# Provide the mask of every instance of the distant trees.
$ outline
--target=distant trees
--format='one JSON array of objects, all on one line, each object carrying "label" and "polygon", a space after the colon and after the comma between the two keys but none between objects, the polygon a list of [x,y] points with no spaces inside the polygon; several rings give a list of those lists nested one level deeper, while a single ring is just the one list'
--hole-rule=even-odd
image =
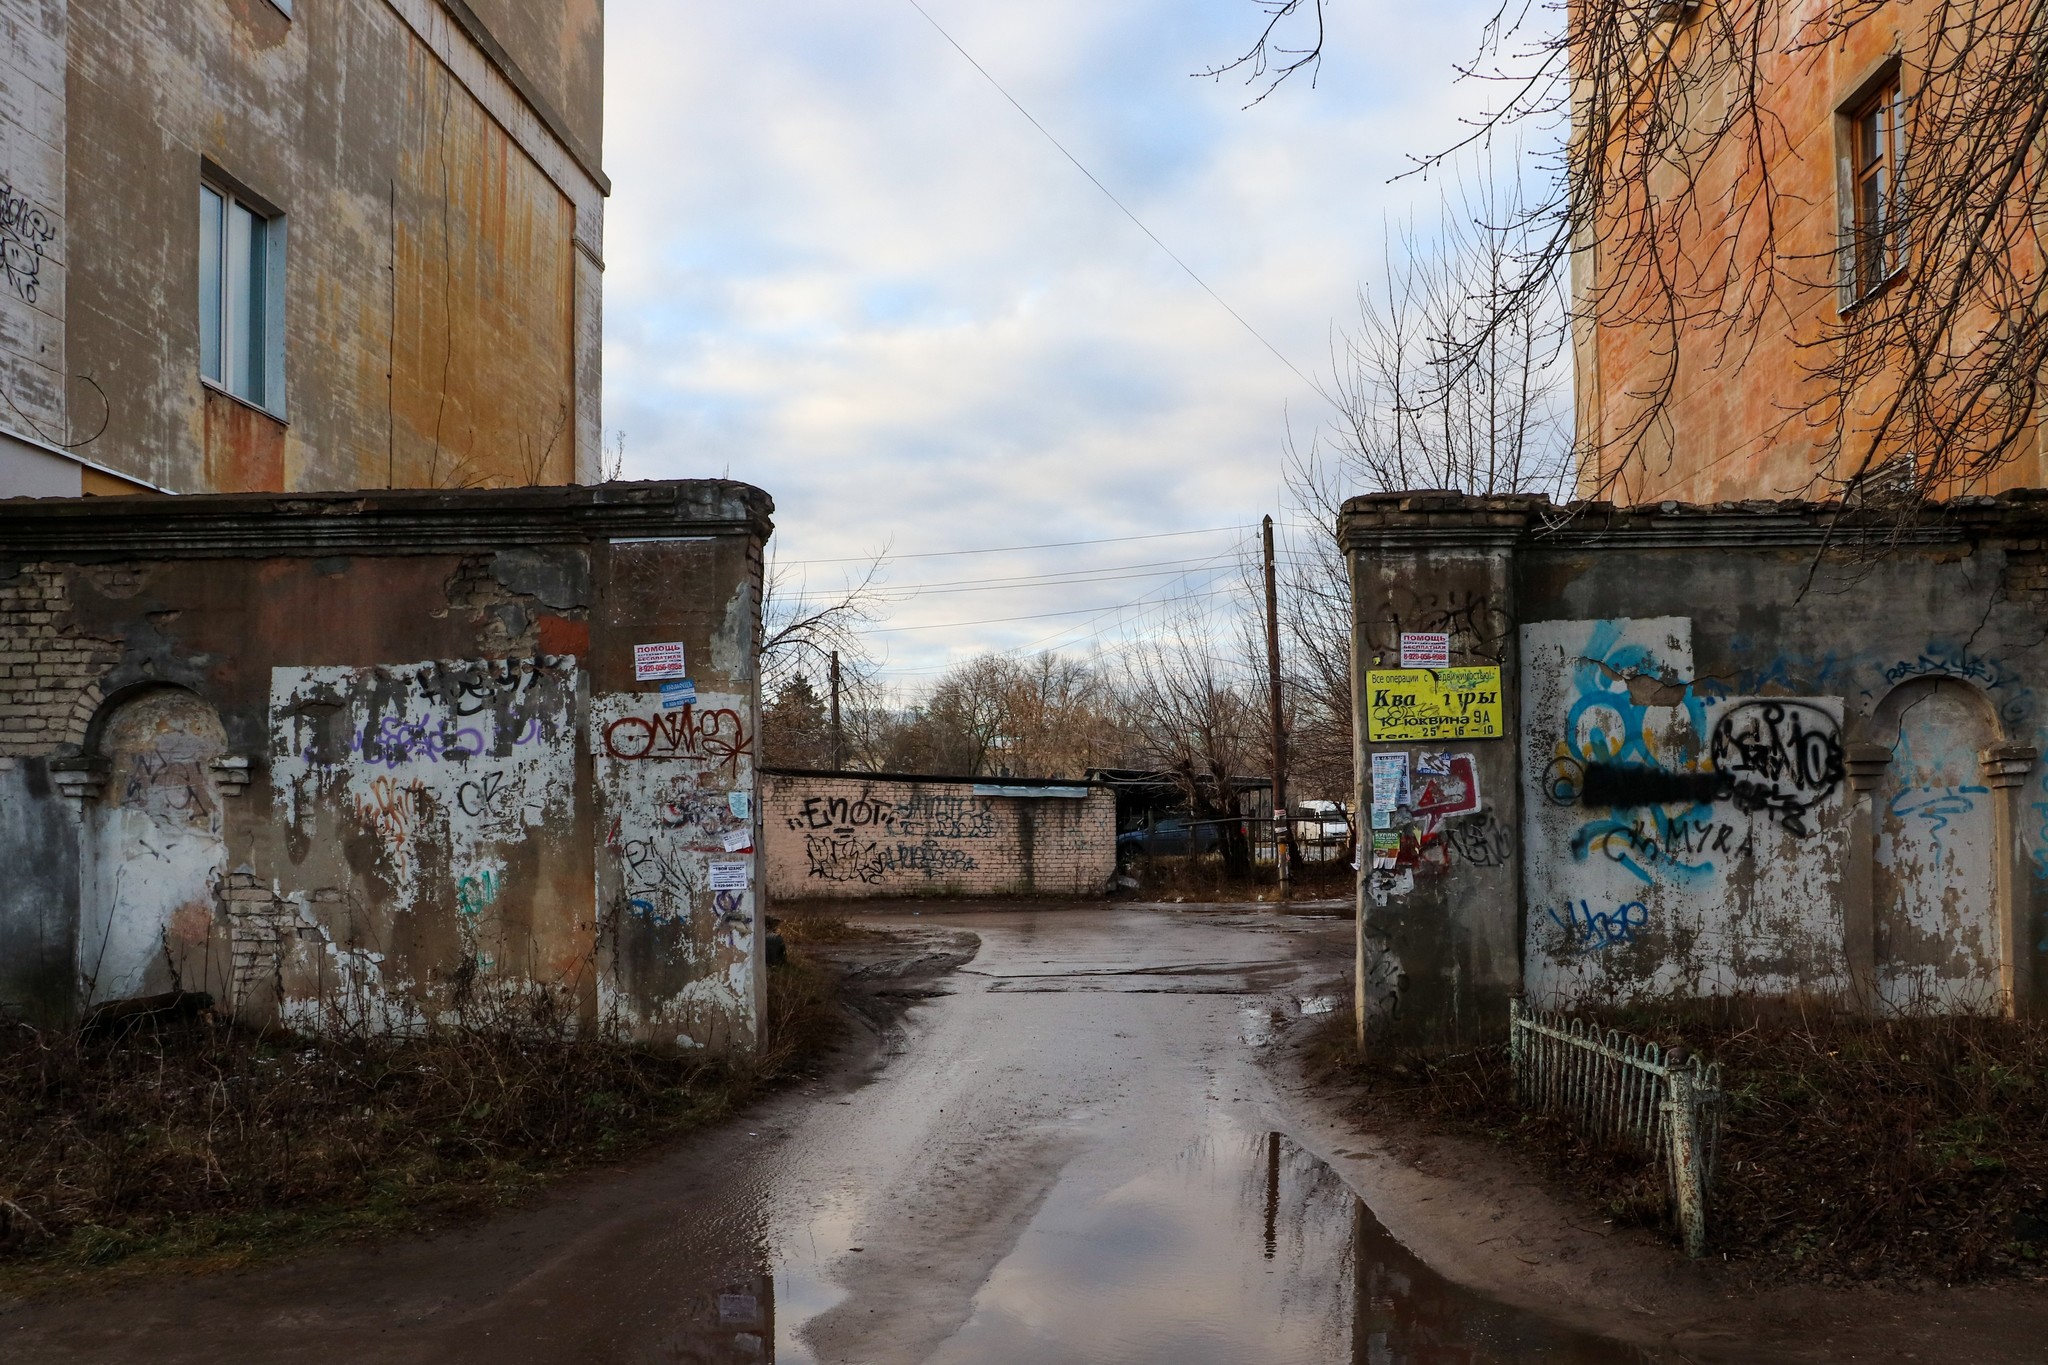
[{"label": "distant trees", "polygon": [[770,766],[821,769],[832,766],[832,743],[827,706],[804,673],[790,673],[780,688],[763,706],[761,750],[763,761]]},{"label": "distant trees", "polygon": [[[1126,747],[1114,677],[1096,661],[1043,652],[1023,659],[996,654],[979,655],[950,669],[928,692],[904,705],[889,706],[865,677],[849,688],[841,710],[849,766],[860,770],[987,776],[1076,777],[1090,767],[1117,764]],[[779,755],[829,755],[829,727],[824,705],[806,676],[792,675],[767,705],[764,716],[769,762],[794,766],[826,766]]]},{"label": "distant trees", "polygon": [[1128,728],[1133,766],[1154,770],[1177,784],[1193,820],[1219,820],[1226,872],[1238,877],[1250,872],[1251,853],[1242,828],[1230,818],[1250,813],[1241,809],[1232,778],[1267,775],[1271,769],[1270,719],[1256,680],[1257,672],[1242,650],[1224,650],[1202,619],[1186,615],[1126,654],[1120,680],[1120,715]]}]

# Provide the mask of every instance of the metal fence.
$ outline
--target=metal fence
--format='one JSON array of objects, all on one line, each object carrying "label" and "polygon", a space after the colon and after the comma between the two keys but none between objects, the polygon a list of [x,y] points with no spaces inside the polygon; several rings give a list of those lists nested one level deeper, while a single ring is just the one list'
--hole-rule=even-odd
[{"label": "metal fence", "polygon": [[1696,1257],[1704,1252],[1706,1208],[1715,1168],[1724,1105],[1719,1066],[1683,1052],[1587,1024],[1584,1020],[1530,1011],[1517,999],[1511,1001],[1510,1049],[1519,1105],[1559,1115],[1589,1141],[1631,1148],[1656,1163],[1663,1172],[1688,1254]]}]

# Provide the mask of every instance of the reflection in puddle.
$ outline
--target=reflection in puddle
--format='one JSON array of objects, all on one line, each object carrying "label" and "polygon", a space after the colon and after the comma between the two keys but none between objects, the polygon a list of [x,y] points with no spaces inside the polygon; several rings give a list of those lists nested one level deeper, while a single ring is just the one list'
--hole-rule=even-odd
[{"label": "reflection in puddle", "polygon": [[[965,1324],[929,1358],[936,1365],[1001,1362],[1169,1362],[1173,1365],[1288,1365],[1348,1361],[1356,1365],[1459,1365],[1501,1362],[1582,1365],[1654,1361],[1656,1356],[1579,1332],[1455,1286],[1431,1271],[1389,1234],[1329,1166],[1279,1133],[1246,1133],[1219,1115],[1211,1131],[1164,1169],[1098,1171],[1085,1161],[1068,1168],[1014,1247],[983,1284]],[[828,1213],[810,1226],[819,1241],[740,1254],[747,1266],[717,1285],[703,1285],[654,1358],[666,1361],[812,1361],[802,1327],[845,1297],[822,1269],[847,1253],[845,1218]]]},{"label": "reflection in puddle", "polygon": [[931,1358],[936,1362],[1260,1362],[1593,1362],[1648,1360],[1627,1347],[1586,1336],[1457,1288],[1437,1276],[1392,1238],[1330,1168],[1279,1133],[1253,1135],[1219,1123],[1222,1130],[1188,1148],[1171,1169],[1143,1172],[1109,1185],[1069,1170],[1027,1232],[978,1293],[970,1321]]}]

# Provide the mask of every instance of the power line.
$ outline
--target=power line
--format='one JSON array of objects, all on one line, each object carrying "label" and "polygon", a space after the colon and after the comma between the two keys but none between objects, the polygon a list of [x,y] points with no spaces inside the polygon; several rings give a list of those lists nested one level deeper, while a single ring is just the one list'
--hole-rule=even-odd
[{"label": "power line", "polygon": [[916,0],[906,0],[928,23],[1113,204],[1201,288],[1292,373],[1333,407],[1342,408],[1322,387],[1304,373],[1180,257],[1034,116]]},{"label": "power line", "polygon": [[[1197,597],[1213,597],[1220,591],[1229,591],[1227,586],[1184,597],[1164,598],[1149,600],[1159,589],[1155,589],[1130,602],[1103,609],[1096,616],[1020,645],[996,653],[1014,655],[1029,652],[1104,618],[1140,607],[1150,609]],[[944,665],[914,669],[891,669],[886,671],[895,676],[916,676],[944,672],[953,665]],[[1208,558],[1204,565],[1214,565],[1216,561],[1243,548],[1239,542]],[[1085,643],[1101,635],[1108,627],[1104,626],[1090,632],[1075,643]],[[1213,574],[1227,573],[1231,566],[1217,565],[1207,571]],[[1198,568],[1185,571],[1180,577],[1185,578],[1205,570]]]},{"label": "power line", "polygon": [[[901,588],[890,587],[870,590],[869,594],[879,603],[897,604],[915,601],[926,596],[951,595],[963,593],[982,593],[1011,590],[1056,588],[1160,577],[1173,577],[1190,572],[1184,568],[1166,568],[1127,573],[1114,573],[1056,579],[996,580],[973,586],[907,585]],[[795,605],[837,601],[843,595],[829,593],[817,596],[800,595],[787,599]]]},{"label": "power line", "polygon": [[[950,628],[958,628],[1086,614],[1092,612],[1103,614],[1124,609],[1120,607],[1099,608],[1091,607],[1007,617],[965,621],[863,629],[862,634],[875,634]],[[1213,596],[1217,590],[1212,589],[1175,598],[1161,599],[1161,603]]]},{"label": "power line", "polygon": [[777,562],[776,567],[796,567],[821,564],[871,562],[877,560],[918,559],[1001,553],[1153,540],[1247,530],[1243,524],[1183,531],[1102,538],[1098,539],[935,552],[921,552],[899,555],[869,555]]}]

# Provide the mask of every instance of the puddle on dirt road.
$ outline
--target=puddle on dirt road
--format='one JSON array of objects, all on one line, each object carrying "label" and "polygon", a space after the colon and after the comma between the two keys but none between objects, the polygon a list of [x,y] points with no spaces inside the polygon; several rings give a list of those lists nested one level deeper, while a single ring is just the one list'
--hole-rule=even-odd
[{"label": "puddle on dirt road", "polygon": [[[1654,1361],[1657,1356],[1570,1329],[1460,1288],[1437,1276],[1389,1234],[1330,1167],[1280,1133],[1248,1134],[1219,1116],[1215,1131],[1190,1146],[1172,1166],[1106,1185],[1063,1179],[1048,1196],[1029,1229],[980,1289],[967,1322],[929,1358],[931,1365],[1001,1362],[1204,1365],[1327,1365],[1445,1365],[1450,1362],[1536,1362],[1553,1365]],[[821,1273],[815,1248],[792,1247],[775,1250],[776,1271],[760,1283],[782,1301],[763,1306],[762,1319],[773,1319],[771,1352],[749,1333],[733,1358],[812,1363],[803,1324],[844,1297]]]}]

